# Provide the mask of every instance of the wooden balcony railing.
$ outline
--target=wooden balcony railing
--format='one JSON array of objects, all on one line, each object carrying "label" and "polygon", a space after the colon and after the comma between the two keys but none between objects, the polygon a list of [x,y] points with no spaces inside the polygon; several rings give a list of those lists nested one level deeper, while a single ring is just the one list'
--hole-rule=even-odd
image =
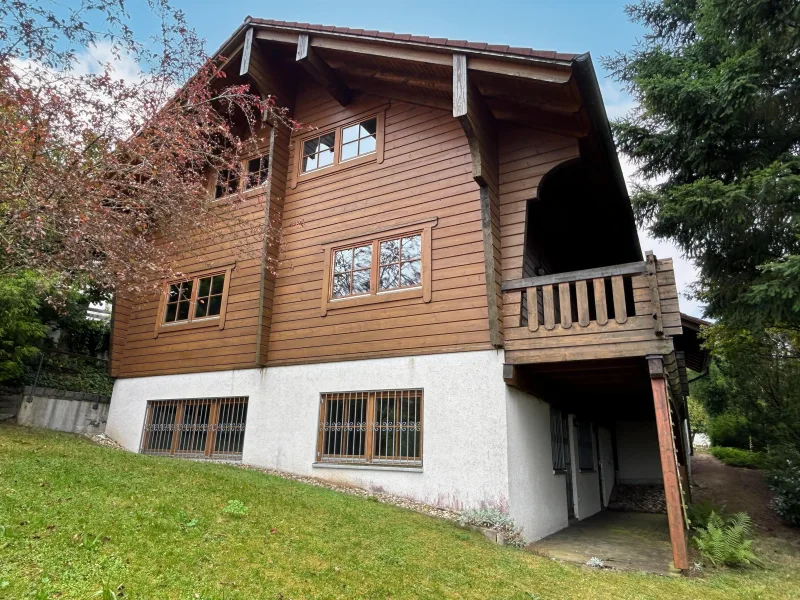
[{"label": "wooden balcony railing", "polygon": [[645,355],[666,352],[671,344],[665,337],[680,334],[680,315],[671,259],[657,260],[651,253],[645,261],[504,282],[505,306],[511,307],[504,332],[507,362],[530,363]]}]

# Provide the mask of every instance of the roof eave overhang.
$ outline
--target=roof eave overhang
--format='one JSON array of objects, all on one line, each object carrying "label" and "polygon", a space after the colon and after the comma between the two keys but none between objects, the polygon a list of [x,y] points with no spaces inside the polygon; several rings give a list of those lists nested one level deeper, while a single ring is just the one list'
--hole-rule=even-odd
[{"label": "roof eave overhang", "polygon": [[602,151],[610,169],[616,186],[625,205],[627,214],[632,228],[631,234],[635,245],[634,249],[640,260],[644,260],[632,206],[616,148],[595,70],[589,52],[576,57],[572,62],[573,70],[580,95],[585,104],[592,127],[601,144]]}]

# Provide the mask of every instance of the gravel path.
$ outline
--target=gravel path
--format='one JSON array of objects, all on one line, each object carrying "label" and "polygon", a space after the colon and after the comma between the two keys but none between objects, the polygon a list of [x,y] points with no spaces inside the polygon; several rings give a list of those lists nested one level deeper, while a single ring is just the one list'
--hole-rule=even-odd
[{"label": "gravel path", "polygon": [[785,525],[780,518],[771,508],[772,495],[760,470],[740,468],[726,465],[711,455],[704,453],[696,453],[692,458],[693,485],[692,490],[692,500],[696,502],[708,500],[723,507],[729,513],[744,511],[750,515],[756,527],[762,534],[798,537],[798,530]]}]

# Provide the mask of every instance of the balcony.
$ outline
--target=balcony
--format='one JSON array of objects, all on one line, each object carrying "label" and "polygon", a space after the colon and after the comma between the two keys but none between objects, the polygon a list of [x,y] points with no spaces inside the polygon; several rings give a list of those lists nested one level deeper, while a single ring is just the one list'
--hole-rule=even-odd
[{"label": "balcony", "polygon": [[659,260],[650,252],[646,260],[591,269],[507,281],[503,283],[506,307],[504,335],[507,364],[531,364],[635,357],[651,355],[669,355],[674,349],[671,337],[681,335],[682,331],[677,292],[671,258]]}]

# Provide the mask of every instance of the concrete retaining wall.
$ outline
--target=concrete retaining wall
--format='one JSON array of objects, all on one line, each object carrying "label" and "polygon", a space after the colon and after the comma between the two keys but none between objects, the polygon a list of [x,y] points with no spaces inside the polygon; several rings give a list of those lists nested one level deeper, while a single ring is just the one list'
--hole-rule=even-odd
[{"label": "concrete retaining wall", "polygon": [[37,387],[31,396],[31,386],[25,386],[23,394],[23,399],[17,415],[17,422],[22,425],[40,427],[62,431],[80,433],[104,433],[110,405],[110,397],[101,395]]}]

